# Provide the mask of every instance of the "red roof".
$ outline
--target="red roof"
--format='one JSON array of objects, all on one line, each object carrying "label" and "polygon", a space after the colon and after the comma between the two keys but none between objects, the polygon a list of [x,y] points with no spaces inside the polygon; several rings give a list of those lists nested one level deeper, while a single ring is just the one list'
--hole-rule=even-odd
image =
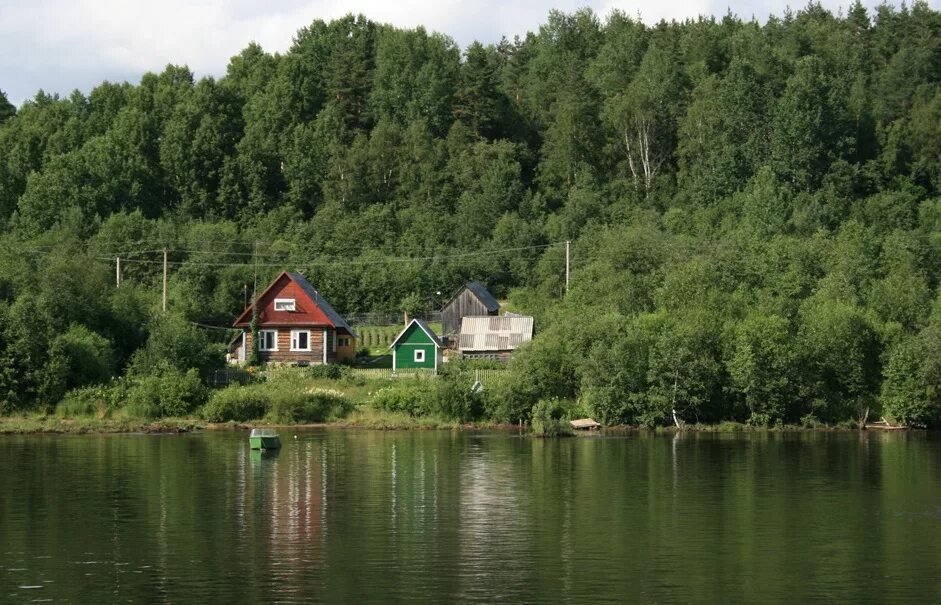
[{"label": "red roof", "polygon": [[[258,307],[258,326],[297,326],[330,327],[352,334],[352,330],[346,322],[313,287],[303,276],[297,273],[282,272],[257,298],[256,303]],[[250,306],[233,322],[236,327],[248,327],[251,320],[252,306]],[[275,299],[292,299],[296,302],[294,311],[275,310]]]}]

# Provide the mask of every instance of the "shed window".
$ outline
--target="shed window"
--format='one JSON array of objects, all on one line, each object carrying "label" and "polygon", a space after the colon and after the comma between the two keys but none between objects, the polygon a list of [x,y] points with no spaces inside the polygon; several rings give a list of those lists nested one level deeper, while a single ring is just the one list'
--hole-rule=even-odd
[{"label": "shed window", "polygon": [[350,337],[339,337],[338,343],[339,342],[339,347],[349,347],[350,345]]},{"label": "shed window", "polygon": [[291,351],[310,351],[310,330],[292,330],[291,337]]},{"label": "shed window", "polygon": [[292,312],[296,310],[296,306],[295,299],[288,299],[275,299],[274,303],[274,307],[275,311],[288,311]]},{"label": "shed window", "polygon": [[423,363],[425,360],[425,349],[416,349],[414,352],[414,362],[419,363]]},{"label": "shed window", "polygon": [[277,351],[277,330],[261,330],[259,333],[259,351]]}]

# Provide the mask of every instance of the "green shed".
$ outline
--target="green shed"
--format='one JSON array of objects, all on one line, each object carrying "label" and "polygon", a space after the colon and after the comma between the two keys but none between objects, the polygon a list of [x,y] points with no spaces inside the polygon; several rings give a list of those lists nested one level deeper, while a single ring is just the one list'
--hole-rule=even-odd
[{"label": "green shed", "polygon": [[427,369],[436,371],[441,362],[443,345],[437,335],[423,320],[413,319],[397,337],[390,346],[393,352],[393,371],[409,369]]}]

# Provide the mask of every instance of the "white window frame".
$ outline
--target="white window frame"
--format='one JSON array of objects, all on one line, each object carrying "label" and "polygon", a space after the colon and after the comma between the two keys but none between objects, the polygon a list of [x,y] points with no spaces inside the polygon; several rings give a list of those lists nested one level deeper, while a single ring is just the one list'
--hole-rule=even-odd
[{"label": "white window frame", "polygon": [[[274,301],[274,311],[285,311],[292,312],[296,311],[296,299],[290,298],[276,298]],[[279,308],[280,305],[284,308]]]},{"label": "white window frame", "polygon": [[[306,329],[296,329],[291,331],[291,351],[311,351],[311,337],[310,330]],[[300,348],[297,346],[298,342],[298,338],[301,333],[305,333],[307,338],[307,348]]]},{"label": "white window frame", "polygon": [[426,361],[425,354],[425,350],[422,348],[417,348],[414,350],[413,359],[414,363],[423,363]]},{"label": "white window frame", "polygon": [[[258,330],[259,341],[258,346],[258,350],[264,352],[278,352],[278,331],[269,329]],[[265,334],[271,334],[272,336],[273,348],[267,348],[264,346],[266,341]]]}]

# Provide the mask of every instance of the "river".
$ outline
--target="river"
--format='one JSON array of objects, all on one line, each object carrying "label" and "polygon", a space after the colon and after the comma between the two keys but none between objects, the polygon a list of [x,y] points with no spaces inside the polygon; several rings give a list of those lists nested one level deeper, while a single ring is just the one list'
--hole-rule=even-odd
[{"label": "river", "polygon": [[941,437],[929,434],[845,433],[653,434],[544,440],[497,432],[386,432],[330,429],[283,430],[284,449],[272,456],[249,452],[246,434],[231,432],[180,435],[0,436],[0,602],[179,603],[567,603],[922,603],[941,602]]}]

